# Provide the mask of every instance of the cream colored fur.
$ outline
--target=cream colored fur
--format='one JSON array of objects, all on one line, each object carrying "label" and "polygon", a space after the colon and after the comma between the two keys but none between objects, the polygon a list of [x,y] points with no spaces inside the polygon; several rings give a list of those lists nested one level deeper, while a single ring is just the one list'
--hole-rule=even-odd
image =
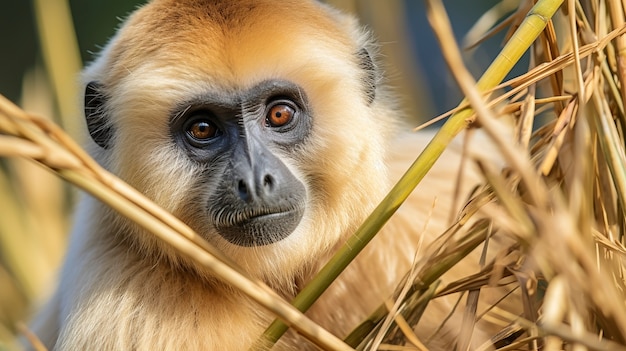
[{"label": "cream colored fur", "polygon": [[[193,227],[196,231],[246,269],[289,300],[299,290],[366,217],[431,138],[430,132],[397,137],[398,113],[381,86],[373,103],[368,104],[362,88],[363,72],[354,56],[363,46],[374,52],[368,37],[352,19],[314,1],[224,0],[155,0],[132,15],[96,61],[84,71],[83,81],[99,81],[109,102],[106,112],[115,127],[114,146],[107,151],[90,144],[92,153],[100,163]],[[49,347],[60,350],[245,350],[262,332],[273,317],[242,294],[222,283],[96,200],[85,196],[78,207],[77,220],[57,293],[35,323],[34,330]],[[293,81],[304,89],[314,113],[313,134],[297,157],[283,155],[283,162],[306,184],[309,201],[303,220],[293,234],[276,244],[251,248],[234,246],[206,228],[192,196],[195,191],[211,191],[192,187],[202,167],[190,161],[170,138],[168,123],[173,106],[194,94],[216,90],[233,93],[270,77]],[[342,337],[384,300],[411,266],[418,248],[445,230],[452,211],[454,185],[460,160],[460,147],[453,148],[444,155],[396,216],[310,311],[311,318]],[[283,339],[276,349],[303,350],[312,347],[292,332]],[[475,171],[469,169],[463,177],[462,195],[479,180]],[[444,319],[443,305],[433,307],[424,323],[435,323]],[[475,273],[476,267],[468,264],[465,273]],[[428,325],[420,335],[428,337]]]}]

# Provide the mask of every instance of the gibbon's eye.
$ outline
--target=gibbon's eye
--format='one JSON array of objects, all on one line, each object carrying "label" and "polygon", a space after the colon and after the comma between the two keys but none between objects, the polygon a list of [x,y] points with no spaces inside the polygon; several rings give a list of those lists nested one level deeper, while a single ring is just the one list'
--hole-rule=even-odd
[{"label": "gibbon's eye", "polygon": [[200,143],[205,143],[221,135],[221,131],[211,120],[204,118],[200,117],[198,118],[192,119],[186,124],[185,129],[186,134],[192,141]]},{"label": "gibbon's eye", "polygon": [[267,113],[266,118],[266,125],[270,127],[281,127],[287,125],[292,120],[296,113],[296,110],[291,105],[286,103],[280,102],[270,107]]},{"label": "gibbon's eye", "polygon": [[200,140],[206,140],[211,139],[217,136],[219,131],[215,125],[208,121],[200,120],[202,121],[197,121],[192,124],[187,131],[188,134],[195,139]]}]

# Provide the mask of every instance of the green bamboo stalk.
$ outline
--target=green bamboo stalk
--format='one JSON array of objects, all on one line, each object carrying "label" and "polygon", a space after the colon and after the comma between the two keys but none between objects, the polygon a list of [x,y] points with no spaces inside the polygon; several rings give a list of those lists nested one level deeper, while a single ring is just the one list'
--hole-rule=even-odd
[{"label": "green bamboo stalk", "polygon": [[[396,211],[431,168],[453,139],[457,135],[471,123],[472,109],[468,107],[459,111],[453,115],[449,119],[441,128],[407,171],[372,213],[314,278],[293,300],[292,304],[301,311],[306,311],[321,295],[376,234]],[[520,26],[477,83],[477,87],[479,91],[485,92],[499,84],[543,30],[548,22],[561,5],[564,0],[540,0],[531,10]],[[289,328],[281,321],[275,320],[269,327],[262,336],[266,345],[275,343]],[[467,103],[465,98],[460,105]]]}]

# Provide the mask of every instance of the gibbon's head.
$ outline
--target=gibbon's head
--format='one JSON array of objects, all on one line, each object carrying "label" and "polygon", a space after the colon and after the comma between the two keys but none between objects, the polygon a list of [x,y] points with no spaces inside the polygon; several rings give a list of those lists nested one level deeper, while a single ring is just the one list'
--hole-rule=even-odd
[{"label": "gibbon's head", "polygon": [[[103,165],[180,218],[254,275],[269,280],[297,272],[336,245],[357,227],[387,190],[384,162],[385,140],[393,123],[393,110],[383,107],[384,98],[369,39],[352,18],[343,15],[316,1],[306,0],[154,0],[131,16],[95,62],[84,71],[86,121],[93,140],[93,154]],[[146,252],[157,252],[178,260],[176,255],[134,226],[118,217],[116,221],[138,233],[137,241]]]}]

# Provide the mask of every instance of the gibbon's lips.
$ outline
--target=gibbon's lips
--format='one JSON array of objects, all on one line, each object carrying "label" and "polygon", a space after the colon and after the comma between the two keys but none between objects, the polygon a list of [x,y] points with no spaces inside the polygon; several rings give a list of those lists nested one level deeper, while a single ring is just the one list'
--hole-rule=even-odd
[{"label": "gibbon's lips", "polygon": [[260,208],[219,214],[215,220],[215,226],[219,234],[225,239],[235,245],[248,247],[268,245],[279,241],[290,235],[297,227],[303,215],[303,210],[301,206],[292,206],[291,208],[281,209]]}]

